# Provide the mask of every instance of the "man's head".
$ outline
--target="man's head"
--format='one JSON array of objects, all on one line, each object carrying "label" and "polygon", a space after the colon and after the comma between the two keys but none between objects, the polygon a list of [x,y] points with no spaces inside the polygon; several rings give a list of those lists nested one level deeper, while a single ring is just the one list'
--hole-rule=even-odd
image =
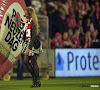
[{"label": "man's head", "polygon": [[80,33],[80,31],[78,27],[75,27],[74,30],[74,35],[77,37],[79,37]]},{"label": "man's head", "polygon": [[68,34],[69,33],[65,32],[63,34],[63,40],[67,40],[68,38]]},{"label": "man's head", "polygon": [[61,35],[58,31],[55,35],[55,38],[59,41],[61,41],[62,36]]}]

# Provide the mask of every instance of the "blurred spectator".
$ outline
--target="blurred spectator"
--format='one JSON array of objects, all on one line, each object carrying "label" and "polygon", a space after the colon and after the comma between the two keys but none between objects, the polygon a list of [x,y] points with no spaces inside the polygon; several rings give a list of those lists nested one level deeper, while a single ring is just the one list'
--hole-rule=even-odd
[{"label": "blurred spectator", "polygon": [[[60,33],[63,34],[63,32],[67,31],[68,29],[67,23],[66,20],[66,14],[62,8],[60,6],[58,10],[59,10],[59,15],[55,22],[55,27],[52,27],[56,29],[55,31]],[[60,11],[60,9],[61,9],[61,10]]]},{"label": "blurred spectator", "polygon": [[98,0],[96,3],[95,1],[95,5],[96,13],[96,18],[99,19],[100,17],[100,8]]},{"label": "blurred spectator", "polygon": [[73,36],[73,32],[72,29],[69,28],[68,31],[68,38],[71,40]]},{"label": "blurred spectator", "polygon": [[46,9],[46,7],[45,0],[40,0],[41,4],[41,8]]},{"label": "blurred spectator", "polygon": [[55,20],[57,19],[58,15],[58,13],[56,7],[53,2],[51,2],[47,4],[47,9],[46,7],[48,18],[49,16],[49,34],[50,38],[53,38],[56,32],[55,28],[52,27],[55,27]]},{"label": "blurred spectator", "polygon": [[39,14],[44,15],[46,16],[47,14],[46,7],[45,0],[40,0],[41,4],[41,8],[39,8]]},{"label": "blurred spectator", "polygon": [[51,48],[61,48],[63,45],[62,36],[58,31],[55,35],[55,36],[51,41]]},{"label": "blurred spectator", "polygon": [[80,32],[79,28],[75,27],[74,30],[74,35],[71,40],[72,44],[75,45],[76,48],[80,48],[80,42],[79,38]]},{"label": "blurred spectator", "polygon": [[58,10],[54,11],[55,12],[51,14],[50,17],[51,18],[50,23],[50,28],[51,26],[50,31],[50,36],[51,38],[54,37],[55,33],[58,32],[62,34],[63,34],[63,32],[67,31],[68,28],[66,20],[66,15],[65,11],[62,7],[58,7]]},{"label": "blurred spectator", "polygon": [[66,15],[70,14],[69,13],[69,11],[66,5],[67,1],[66,0],[62,1],[63,2],[59,5],[65,10]]},{"label": "blurred spectator", "polygon": [[88,30],[87,29],[85,36],[85,43],[84,48],[90,48],[91,46],[92,39],[91,38],[91,32]]},{"label": "blurred spectator", "polygon": [[94,48],[100,48],[100,41],[98,37],[98,30],[96,28],[92,35],[92,43],[91,47]]},{"label": "blurred spectator", "polygon": [[43,48],[46,48],[47,46],[47,33],[46,29],[47,31],[46,23],[47,25],[46,20],[47,19],[41,18],[41,21],[39,23],[39,28],[40,32],[39,33],[39,38],[41,42]]},{"label": "blurred spectator", "polygon": [[37,14],[39,13],[39,9],[41,8],[41,2],[38,0],[32,0],[31,2],[31,6],[34,7]]},{"label": "blurred spectator", "polygon": [[84,35],[83,28],[83,27],[82,24],[83,26],[82,22],[83,24],[82,19],[78,19],[77,27],[79,28],[81,36],[82,35]]},{"label": "blurred spectator", "polygon": [[85,30],[90,30],[92,33],[94,30],[94,25],[95,24],[91,23],[91,19],[92,18],[88,17],[85,22],[83,27],[85,28],[83,29],[85,33],[87,31]]},{"label": "blurred spectator", "polygon": [[69,11],[70,7],[72,7],[73,3],[73,1],[71,0],[67,0],[66,5],[66,7]]},{"label": "blurred spectator", "polygon": [[75,15],[73,7],[70,8],[70,13],[68,17],[67,15],[67,19],[68,27],[72,29],[76,26],[76,22]]},{"label": "blurred spectator", "polygon": [[98,19],[95,26],[98,30],[99,33],[98,34],[99,40],[100,38],[100,19]]},{"label": "blurred spectator", "polygon": [[90,30],[86,30],[85,37],[83,34],[80,38],[80,44],[82,48],[90,48],[91,46],[92,39],[91,38],[91,34]]},{"label": "blurred spectator", "polygon": [[41,42],[42,46],[42,48],[46,48],[47,46],[47,44],[46,35],[44,35],[43,33],[39,35],[39,38]]},{"label": "blurred spectator", "polygon": [[85,9],[86,13],[90,10],[91,10],[89,3],[86,1],[85,2]]},{"label": "blurred spectator", "polygon": [[63,41],[63,47],[66,48],[71,48],[71,42],[69,38],[68,37],[68,33],[66,32],[63,33],[63,39],[62,37]]},{"label": "blurred spectator", "polygon": [[81,1],[83,0],[78,0],[77,7],[77,9],[80,15],[86,15],[85,6],[85,4]]},{"label": "blurred spectator", "polygon": [[94,26],[96,21],[96,16],[95,5],[93,3],[90,7],[92,8],[87,12],[87,16],[90,17],[91,21],[92,24],[93,22]]},{"label": "blurred spectator", "polygon": [[47,12],[44,8],[40,8],[39,10],[39,14],[42,15],[43,15],[47,16]]}]

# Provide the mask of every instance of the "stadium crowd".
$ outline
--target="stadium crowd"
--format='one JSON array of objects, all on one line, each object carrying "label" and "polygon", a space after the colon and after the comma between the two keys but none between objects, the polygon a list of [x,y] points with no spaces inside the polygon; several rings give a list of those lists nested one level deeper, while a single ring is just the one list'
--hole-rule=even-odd
[{"label": "stadium crowd", "polygon": [[[31,7],[32,5],[35,9],[37,14],[44,15],[49,17],[49,28],[50,48],[100,48],[100,0],[31,0]],[[45,41],[46,43],[45,36],[44,38],[42,34],[42,39],[41,39],[44,44],[43,47],[45,48],[46,46]],[[27,7],[28,5],[30,0],[25,0],[26,2]]]}]

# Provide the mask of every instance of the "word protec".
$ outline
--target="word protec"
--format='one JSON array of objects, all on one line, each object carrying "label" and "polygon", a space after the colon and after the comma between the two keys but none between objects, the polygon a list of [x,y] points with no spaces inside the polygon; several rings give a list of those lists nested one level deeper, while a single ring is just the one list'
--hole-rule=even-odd
[{"label": "word protec", "polygon": [[90,52],[88,52],[87,56],[85,55],[80,56],[82,55],[74,55],[74,53],[73,52],[69,52],[68,51],[67,56],[68,70],[70,70],[74,62],[75,67],[74,65],[75,70],[81,69],[82,70],[87,70],[85,69],[94,70],[92,69],[97,70],[99,70],[99,65],[98,65],[100,62],[99,61],[99,57],[96,55],[93,56],[93,54],[92,56]]}]

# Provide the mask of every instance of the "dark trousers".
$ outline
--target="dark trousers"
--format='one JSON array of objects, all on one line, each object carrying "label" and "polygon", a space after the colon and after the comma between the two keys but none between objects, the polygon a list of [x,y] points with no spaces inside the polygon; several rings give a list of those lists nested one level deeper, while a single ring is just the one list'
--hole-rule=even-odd
[{"label": "dark trousers", "polygon": [[24,56],[25,55],[21,54],[19,59],[17,63],[18,63],[17,74],[17,79],[21,80],[22,78],[23,80],[23,64],[24,66],[23,61]]}]

